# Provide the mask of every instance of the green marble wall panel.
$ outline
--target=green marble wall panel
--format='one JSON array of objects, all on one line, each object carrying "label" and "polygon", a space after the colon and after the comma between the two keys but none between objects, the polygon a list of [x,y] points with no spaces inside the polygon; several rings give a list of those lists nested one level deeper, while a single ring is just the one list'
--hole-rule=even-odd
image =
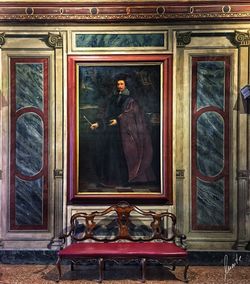
[{"label": "green marble wall panel", "polygon": [[224,178],[214,182],[207,182],[197,179],[197,224],[200,225],[213,226],[224,225],[225,220],[224,207]]},{"label": "green marble wall panel", "polygon": [[76,33],[75,36],[75,44],[76,48],[108,48],[112,47],[121,48],[129,48],[134,47],[138,48],[138,47],[142,48],[147,47],[160,47],[165,48],[165,33],[113,33],[107,34],[95,33],[91,34],[87,33]]},{"label": "green marble wall panel", "polygon": [[16,124],[16,167],[19,172],[24,175],[28,176],[32,176],[38,173],[41,169],[43,165],[43,123],[40,117],[34,113],[25,113],[18,118]]},{"label": "green marble wall panel", "polygon": [[223,170],[224,164],[224,121],[222,117],[218,113],[214,112],[205,112],[198,118],[197,123],[197,167],[200,172],[205,176],[215,176],[219,174]]},{"label": "green marble wall panel", "polygon": [[16,177],[15,188],[16,186],[16,195],[15,193],[16,201],[15,205],[16,215],[16,225],[41,225],[43,221],[42,219],[43,205],[43,178],[37,179],[33,181],[26,181]]},{"label": "green marble wall panel", "polygon": [[223,110],[224,108],[224,103],[225,83],[224,85],[225,77],[225,65],[224,61],[202,61],[197,63],[197,110],[209,106],[214,106],[219,108]]},{"label": "green marble wall panel", "polygon": [[46,229],[47,215],[46,202],[47,204],[47,178],[48,132],[48,117],[48,58],[33,57],[23,58],[11,58],[10,62],[11,66],[11,105],[12,109],[11,116],[12,141],[11,146],[11,177],[10,182],[11,186],[10,203],[13,209],[10,215],[11,230],[37,230],[42,228]]},{"label": "green marble wall panel", "polygon": [[43,111],[43,64],[39,63],[16,63],[16,111],[24,107],[35,107]]},{"label": "green marble wall panel", "polygon": [[192,163],[193,171],[193,193],[196,197],[196,202],[194,202],[195,209],[195,215],[193,218],[195,229],[209,230],[214,229],[219,230],[228,226],[228,198],[228,166],[229,162],[228,151],[228,130],[229,92],[226,83],[230,83],[229,79],[230,71],[230,62],[226,56],[212,56],[204,55],[204,57],[193,57],[193,82],[192,96],[193,104],[193,121],[192,125],[193,141],[196,144],[193,147]]}]

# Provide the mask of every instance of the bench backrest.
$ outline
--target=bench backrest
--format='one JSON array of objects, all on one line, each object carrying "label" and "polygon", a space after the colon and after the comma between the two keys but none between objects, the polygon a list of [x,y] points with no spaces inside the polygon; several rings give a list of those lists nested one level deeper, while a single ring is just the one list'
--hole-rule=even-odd
[{"label": "bench backrest", "polygon": [[176,218],[174,214],[167,212],[158,213],[151,211],[145,211],[135,206],[130,205],[126,202],[122,202],[116,205],[113,205],[103,211],[96,211],[89,214],[82,212],[72,215],[70,222],[69,232],[60,238],[65,238],[70,236],[72,242],[78,242],[87,240],[102,241],[108,242],[121,240],[136,241],[149,241],[156,240],[173,241],[177,235],[176,230]]}]

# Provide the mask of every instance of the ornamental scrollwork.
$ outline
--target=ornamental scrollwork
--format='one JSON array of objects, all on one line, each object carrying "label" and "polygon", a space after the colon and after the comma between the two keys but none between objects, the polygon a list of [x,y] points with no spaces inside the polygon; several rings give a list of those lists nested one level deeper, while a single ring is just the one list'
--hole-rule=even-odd
[{"label": "ornamental scrollwork", "polygon": [[190,32],[177,32],[176,36],[177,42],[177,47],[184,47],[190,43],[191,41],[191,37],[192,33]]},{"label": "ornamental scrollwork", "polygon": [[250,44],[250,30],[246,31],[248,32],[235,31],[235,33],[234,40],[236,45],[241,46],[249,46]]},{"label": "ornamental scrollwork", "polygon": [[5,33],[0,33],[0,47],[5,44]]},{"label": "ornamental scrollwork", "polygon": [[49,33],[48,35],[48,39],[47,43],[49,47],[56,48],[62,48],[63,46],[63,38],[61,34],[62,33],[58,34]]}]

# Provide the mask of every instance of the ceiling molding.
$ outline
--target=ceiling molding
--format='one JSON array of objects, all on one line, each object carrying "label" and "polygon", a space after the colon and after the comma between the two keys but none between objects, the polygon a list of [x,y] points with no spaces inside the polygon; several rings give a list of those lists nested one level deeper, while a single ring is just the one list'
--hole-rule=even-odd
[{"label": "ceiling molding", "polygon": [[36,22],[41,23],[45,21],[50,22],[85,22],[89,23],[96,22],[131,22],[136,21],[155,22],[178,21],[189,21],[234,20],[250,20],[250,1],[196,1],[137,1],[130,2],[125,1],[121,2],[110,1],[102,2],[69,2],[65,1],[59,2],[0,2],[0,22]]}]

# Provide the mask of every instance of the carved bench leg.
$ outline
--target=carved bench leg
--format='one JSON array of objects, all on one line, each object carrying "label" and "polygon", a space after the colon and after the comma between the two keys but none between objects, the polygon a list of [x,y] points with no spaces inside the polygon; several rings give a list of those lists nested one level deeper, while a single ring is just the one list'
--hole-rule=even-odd
[{"label": "carved bench leg", "polygon": [[74,262],[72,260],[70,265],[71,271],[74,271]]},{"label": "carved bench leg", "polygon": [[104,262],[103,258],[99,258],[98,260],[99,268],[99,278],[98,283],[102,283],[103,279],[103,274]]},{"label": "carved bench leg", "polygon": [[61,265],[60,264],[61,260],[59,256],[56,263],[56,265],[58,272],[58,280],[57,278],[56,282],[59,282],[61,278]]},{"label": "carved bench leg", "polygon": [[187,272],[189,267],[189,263],[187,262],[185,262],[184,276],[184,282],[188,283],[189,280],[188,280],[187,276]]},{"label": "carved bench leg", "polygon": [[145,266],[146,260],[147,259],[143,258],[141,260],[141,267],[142,279],[142,283],[145,283]]}]

